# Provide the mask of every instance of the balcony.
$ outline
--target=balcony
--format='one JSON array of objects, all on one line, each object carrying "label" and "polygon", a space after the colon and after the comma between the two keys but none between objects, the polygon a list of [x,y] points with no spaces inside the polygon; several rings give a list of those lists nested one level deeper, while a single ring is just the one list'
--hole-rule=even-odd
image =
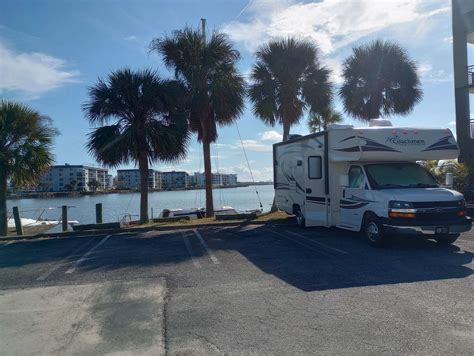
[{"label": "balcony", "polygon": [[468,84],[469,92],[473,94],[474,94],[474,65],[471,65],[467,67],[468,80]]}]

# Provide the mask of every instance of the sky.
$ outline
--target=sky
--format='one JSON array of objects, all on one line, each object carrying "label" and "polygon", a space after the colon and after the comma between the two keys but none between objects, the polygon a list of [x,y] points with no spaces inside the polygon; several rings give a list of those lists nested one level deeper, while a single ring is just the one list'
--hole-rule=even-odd
[{"label": "sky", "polygon": [[[54,152],[56,164],[81,164],[98,165],[85,148],[90,127],[80,106],[87,100],[87,88],[112,71],[126,67],[134,69],[153,68],[164,78],[171,78],[173,74],[163,67],[159,56],[148,51],[149,41],[187,26],[200,26],[200,18],[206,18],[209,33],[218,30],[226,33],[242,57],[238,64],[240,70],[247,78],[255,61],[254,52],[270,39],[294,36],[315,42],[320,50],[320,61],[332,71],[331,78],[336,92],[341,83],[342,61],[352,53],[352,48],[376,39],[392,40],[406,48],[411,58],[417,63],[425,98],[408,116],[392,116],[392,120],[395,126],[434,126],[454,128],[454,89],[453,79],[451,13],[450,0],[323,0],[314,2],[284,0],[171,1],[67,0],[2,0],[0,16],[0,98],[22,102],[52,118],[60,134],[55,140]],[[224,173],[237,173],[240,181],[251,180],[242,148],[243,143],[256,181],[272,179],[272,144],[281,140],[282,127],[268,127],[252,115],[251,104],[247,103],[246,109],[237,124],[242,137],[240,142],[236,125],[220,128],[218,141],[212,147],[213,170]],[[191,172],[203,170],[201,147],[193,136],[186,160],[173,165],[156,163],[151,167],[160,170],[184,170]],[[305,116],[298,125],[293,127],[291,133],[308,134]],[[344,114],[344,124],[365,125]],[[334,107],[343,112],[340,100],[335,96]]]}]

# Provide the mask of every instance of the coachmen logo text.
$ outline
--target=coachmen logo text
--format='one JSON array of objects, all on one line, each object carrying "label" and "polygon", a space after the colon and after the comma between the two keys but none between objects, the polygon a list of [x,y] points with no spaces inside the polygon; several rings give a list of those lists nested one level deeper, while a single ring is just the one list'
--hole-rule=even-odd
[{"label": "coachmen logo text", "polygon": [[386,137],[386,142],[389,142],[396,145],[403,146],[416,146],[425,145],[425,140],[421,139],[402,138],[397,135],[393,136]]}]

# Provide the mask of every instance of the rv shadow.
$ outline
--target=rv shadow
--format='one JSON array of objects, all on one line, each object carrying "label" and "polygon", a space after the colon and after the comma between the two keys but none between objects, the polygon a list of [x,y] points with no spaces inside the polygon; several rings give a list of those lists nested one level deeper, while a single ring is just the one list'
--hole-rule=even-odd
[{"label": "rv shadow", "polygon": [[[209,244],[213,249],[233,249],[237,251],[265,273],[270,274],[303,291],[328,290],[332,289],[429,281],[464,278],[469,276],[474,272],[466,265],[472,262],[474,253],[462,250],[455,245],[444,246],[433,241],[420,238],[392,238],[387,248],[371,248],[359,234],[336,229],[300,229],[277,227],[258,227],[247,231],[239,231],[239,228],[229,229],[225,232],[208,234]],[[304,230],[304,237],[299,238],[289,232],[302,235]],[[282,236],[287,235],[289,239]]]}]

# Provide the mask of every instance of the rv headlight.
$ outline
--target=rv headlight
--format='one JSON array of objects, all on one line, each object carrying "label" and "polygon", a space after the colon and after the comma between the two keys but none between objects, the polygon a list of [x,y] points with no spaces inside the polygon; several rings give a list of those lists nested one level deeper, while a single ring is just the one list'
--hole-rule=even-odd
[{"label": "rv headlight", "polygon": [[389,201],[389,208],[394,209],[413,209],[413,205],[411,202],[395,201]]},{"label": "rv headlight", "polygon": [[459,208],[464,208],[466,207],[466,203],[465,199],[461,199],[463,200],[459,200],[457,203]]}]

